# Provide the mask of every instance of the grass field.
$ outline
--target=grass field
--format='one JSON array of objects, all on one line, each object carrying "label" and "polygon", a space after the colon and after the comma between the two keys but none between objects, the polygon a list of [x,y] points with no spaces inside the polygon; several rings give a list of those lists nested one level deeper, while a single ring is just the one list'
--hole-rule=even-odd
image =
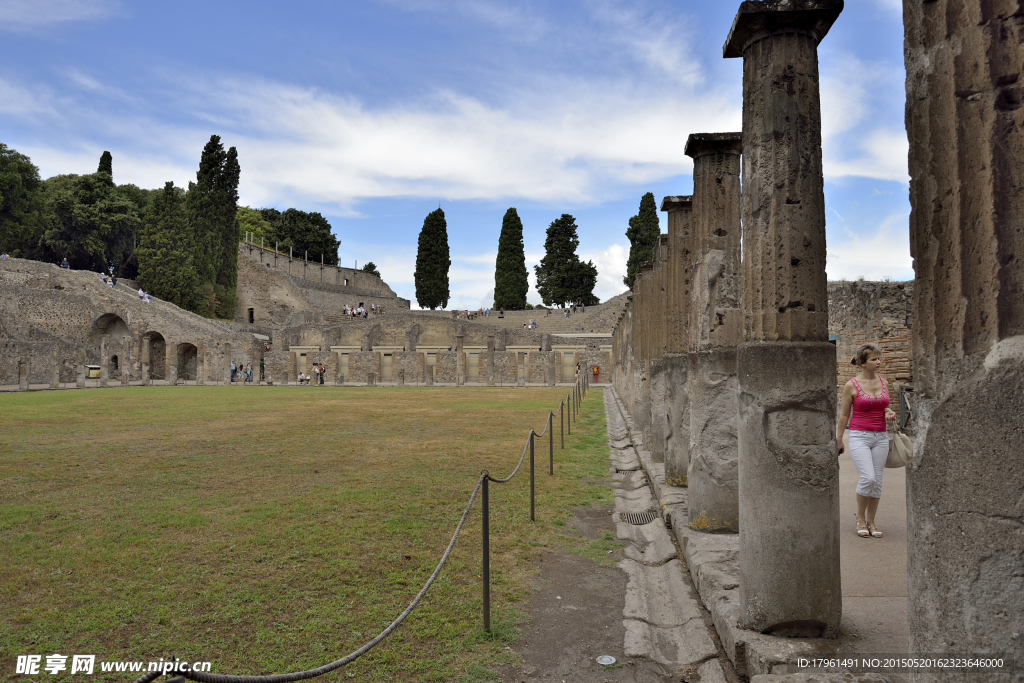
[{"label": "grass field", "polygon": [[[502,478],[516,465],[529,429],[543,430],[548,409],[555,409],[555,477],[547,476],[547,440],[537,442],[537,523],[530,523],[528,468],[510,484],[491,486],[493,634],[481,631],[479,499],[446,570],[415,613],[387,641],[328,680],[485,681],[488,669],[516,657],[507,647],[525,616],[516,607],[526,594],[542,547],[556,545],[592,555],[596,551],[561,533],[575,506],[609,502],[606,435],[601,391],[592,389],[564,452],[558,449],[557,406],[568,389],[430,388],[158,387],[0,395],[0,679],[15,679],[16,655],[95,654],[98,660],[156,660],[174,655],[187,661],[211,661],[213,673],[246,674],[280,673],[318,667],[362,645],[403,610],[438,562],[482,468]],[[68,670],[46,679],[130,681],[139,674],[69,675]]]}]

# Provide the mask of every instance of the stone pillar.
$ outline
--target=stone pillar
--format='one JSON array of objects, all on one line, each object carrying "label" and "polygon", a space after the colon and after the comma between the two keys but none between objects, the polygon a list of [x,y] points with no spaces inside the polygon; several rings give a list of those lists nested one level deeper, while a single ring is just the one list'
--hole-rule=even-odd
[{"label": "stone pillar", "polygon": [[[686,486],[690,459],[690,412],[688,382],[687,312],[692,269],[693,240],[692,221],[692,196],[670,196],[663,199],[661,210],[668,213],[668,242],[666,292],[666,351],[662,373],[666,410],[663,432],[666,483],[675,486]],[[617,330],[625,327],[620,320]],[[620,370],[616,366],[616,378]]]},{"label": "stone pillar", "polygon": [[842,609],[839,551],[838,461],[835,438],[836,404],[836,353],[828,338],[825,225],[817,46],[842,11],[844,0],[771,0],[742,3],[725,47],[725,57],[743,57],[743,258],[745,341],[738,351],[740,423],[739,427],[740,559],[740,621],[748,629],[785,635],[838,636]]},{"label": "stone pillar", "polygon": [[[1017,662],[1015,674],[985,674],[985,681],[1018,681],[1024,656],[1024,455],[1024,233],[1020,227],[1024,200],[1020,182],[1024,168],[1020,68],[1024,54],[1018,4],[938,1],[904,3],[911,214],[910,237],[915,266],[913,339],[915,460],[907,467],[909,606],[910,652],[998,653]],[[960,673],[920,673],[913,676],[915,683],[977,681],[980,675]]]},{"label": "stone pillar", "polygon": [[[196,382],[197,386],[204,385],[207,371],[206,365],[208,344],[205,342],[198,342],[197,347],[196,374]],[[258,381],[258,366],[254,370],[254,375]]]},{"label": "stone pillar", "polygon": [[102,335],[101,338],[100,361],[100,387],[107,387],[109,380],[109,335]]},{"label": "stone pillar", "polygon": [[466,359],[464,351],[464,334],[456,334],[456,386],[461,386],[465,383],[466,375]]},{"label": "stone pillar", "polygon": [[30,387],[30,356],[23,356],[18,363],[19,391],[29,391]]},{"label": "stone pillar", "polygon": [[651,397],[650,370],[653,324],[652,297],[653,263],[647,262],[641,265],[641,270],[634,283],[634,346],[635,352],[633,407],[633,418],[636,428],[642,435],[645,450],[649,450],[651,414]]},{"label": "stone pillar", "polygon": [[342,372],[342,357],[341,352],[334,352],[335,363],[336,371],[336,385],[340,386],[344,385],[345,380],[345,376]]},{"label": "stone pillar", "polygon": [[225,384],[230,384],[231,375],[230,373],[231,355],[232,351],[230,343],[223,343],[223,349],[222,366],[225,379]]},{"label": "stone pillar", "polygon": [[684,153],[694,158],[693,236],[694,254],[694,273],[688,305],[690,360],[688,375],[691,417],[688,512],[690,528],[701,531],[738,533],[739,529],[738,456],[737,429],[738,420],[736,348],[742,342],[743,314],[741,307],[740,246],[740,167],[742,144],[742,133],[691,134]]},{"label": "stone pillar", "polygon": [[654,268],[652,272],[653,278],[651,284],[651,319],[652,323],[651,360],[649,365],[650,381],[650,419],[644,441],[646,447],[651,454],[653,462],[665,463],[665,436],[667,429],[666,418],[668,414],[665,358],[666,346],[668,304],[666,295],[668,234],[661,234],[654,252]]},{"label": "stone pillar", "polygon": [[547,372],[547,376],[548,386],[556,386],[556,367],[560,366],[561,358],[561,353],[557,352],[549,352],[547,354],[548,365]]},{"label": "stone pillar", "polygon": [[424,375],[425,386],[434,386],[434,371],[436,366],[426,365],[425,364]]},{"label": "stone pillar", "polygon": [[57,348],[55,345],[51,351],[51,367],[52,373],[50,385],[50,389],[56,389],[60,387],[60,381],[61,359]]},{"label": "stone pillar", "polygon": [[143,385],[151,385],[150,373],[151,369],[151,335],[144,335],[142,339],[141,358],[141,374]]},{"label": "stone pillar", "polygon": [[405,370],[400,368],[395,371],[397,375],[397,382],[398,386],[405,386]]},{"label": "stone pillar", "polygon": [[367,386],[375,386],[375,373],[371,372],[367,374]]},{"label": "stone pillar", "polygon": [[495,386],[495,336],[492,334],[487,337],[487,386]]},{"label": "stone pillar", "polygon": [[168,385],[176,385],[178,384],[177,344],[166,341],[165,367],[165,371]]},{"label": "stone pillar", "polygon": [[130,337],[126,335],[122,337],[122,350],[120,367],[122,384],[127,388],[130,384],[130,375],[132,359],[131,352]]},{"label": "stone pillar", "polygon": [[517,386],[522,387],[526,385],[527,364],[527,356],[525,353],[517,351],[516,358]]},{"label": "stone pillar", "polygon": [[87,371],[85,365],[86,354],[84,349],[80,349],[77,354],[76,367],[76,388],[85,388]]}]

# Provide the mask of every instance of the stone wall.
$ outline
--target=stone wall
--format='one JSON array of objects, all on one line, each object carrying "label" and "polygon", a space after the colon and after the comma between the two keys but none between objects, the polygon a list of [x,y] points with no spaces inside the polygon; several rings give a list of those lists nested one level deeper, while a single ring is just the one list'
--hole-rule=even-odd
[{"label": "stone wall", "polygon": [[844,384],[857,374],[858,370],[850,361],[862,343],[876,342],[882,348],[884,364],[881,373],[889,382],[893,410],[899,410],[899,385],[913,385],[911,330],[913,322],[913,282],[836,281],[828,283],[829,301],[829,333],[837,347],[837,388],[840,393]]}]

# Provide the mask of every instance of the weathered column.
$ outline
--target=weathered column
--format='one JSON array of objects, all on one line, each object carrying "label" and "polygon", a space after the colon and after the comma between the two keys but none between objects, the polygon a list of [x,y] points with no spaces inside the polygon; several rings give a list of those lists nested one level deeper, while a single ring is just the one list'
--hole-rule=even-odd
[{"label": "weathered column", "polygon": [[151,335],[144,335],[142,339],[141,358],[141,365],[142,381],[144,385],[148,385],[151,383],[150,376],[151,358],[150,360],[151,348]]},{"label": "weathered column", "polygon": [[29,391],[30,387],[30,361],[29,356],[23,356],[18,363],[19,391]]},{"label": "weathered column", "polygon": [[166,342],[165,365],[165,374],[168,385],[177,385],[178,381],[177,343]]},{"label": "weathered column", "polygon": [[740,582],[741,624],[748,629],[791,635],[838,635],[842,608],[839,550],[838,462],[836,442],[835,348],[828,343],[825,223],[817,46],[842,11],[843,0],[774,0],[742,3],[724,50],[726,57],[743,57],[743,194],[742,199],[745,342],[738,350],[739,402]]},{"label": "weathered column", "polygon": [[1024,133],[1020,75],[1024,51],[1019,3],[990,3],[940,0],[904,3],[911,214],[910,239],[916,274],[914,288],[914,417],[916,456],[907,473],[910,652],[954,652],[999,654],[1017,662],[1013,674],[915,673],[914,682],[1020,681],[1024,652],[1024,279],[1024,191]]},{"label": "weathered column", "polygon": [[230,384],[231,375],[230,377],[231,351],[232,353],[231,343],[224,343],[222,348],[223,352],[222,363],[222,367],[224,374],[224,378],[225,384]]},{"label": "weathered column", "polygon": [[84,349],[80,349],[77,354],[76,367],[76,388],[85,388],[86,382],[87,370],[85,366],[85,361],[86,355]]},{"label": "weathered column", "polygon": [[663,431],[666,484],[676,486],[687,486],[690,440],[690,412],[688,382],[687,311],[692,270],[691,265],[693,249],[692,218],[692,196],[672,196],[663,198],[661,210],[668,213],[668,241],[666,295],[667,311],[666,352],[663,371],[666,411]]},{"label": "weathered column", "polygon": [[526,364],[527,355],[522,352],[516,352],[516,359],[517,381],[517,386],[523,387],[526,383],[526,375],[527,371]]},{"label": "weathered column", "polygon": [[690,348],[688,380],[691,416],[688,512],[690,528],[710,532],[739,532],[738,455],[737,430],[738,421],[736,348],[742,341],[740,233],[740,165],[742,146],[742,133],[691,134],[684,153],[694,158],[693,228],[694,232],[694,273],[689,302],[689,335]]},{"label": "weathered column", "polygon": [[400,368],[396,370],[397,376],[397,382],[398,386],[405,386],[405,370]]},{"label": "weathered column", "polygon": [[123,386],[127,388],[130,384],[130,372],[132,360],[131,355],[130,337],[126,335],[122,337],[122,350],[120,368],[122,377],[121,378]]},{"label": "weathered column", "polygon": [[668,242],[669,238],[667,234],[661,234],[654,252],[651,311],[652,333],[652,345],[650,367],[650,421],[644,441],[646,448],[650,451],[653,462],[661,463],[665,462],[665,448],[666,420],[668,413],[667,402],[668,386],[667,388],[666,347],[668,301],[666,295]]},{"label": "weathered column", "polygon": [[101,338],[100,361],[100,387],[107,387],[109,380],[109,335],[102,335]]},{"label": "weathered column", "polygon": [[495,386],[495,336],[492,334],[487,337],[487,382],[488,386]]},{"label": "weathered column", "polygon": [[374,372],[369,372],[367,375],[367,386],[375,386],[375,376],[376,376]]},{"label": "weathered column", "polygon": [[561,353],[548,351],[547,356],[548,365],[547,370],[547,380],[548,386],[555,386],[557,377],[556,374],[556,367],[560,365],[561,357]]},{"label": "weathered column", "polygon": [[[198,342],[197,347],[196,374],[196,384],[200,386],[205,384],[207,369],[206,365],[208,353],[208,346],[206,342]],[[258,376],[258,368],[254,368],[254,374]]]},{"label": "weathered column", "polygon": [[464,384],[466,375],[466,360],[464,350],[464,334],[456,334],[456,386],[460,386]]},{"label": "weathered column", "polygon": [[51,377],[50,388],[55,389],[59,388],[60,384],[60,379],[61,361],[57,347],[55,345],[51,351],[51,369],[52,373]]}]

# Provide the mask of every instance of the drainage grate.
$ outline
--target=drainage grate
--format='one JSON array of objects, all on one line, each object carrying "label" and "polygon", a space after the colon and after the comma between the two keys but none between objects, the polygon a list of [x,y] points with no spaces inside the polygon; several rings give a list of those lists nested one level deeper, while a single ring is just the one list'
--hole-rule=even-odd
[{"label": "drainage grate", "polygon": [[643,525],[651,523],[657,518],[653,511],[646,511],[641,513],[620,513],[620,518],[623,522],[635,525]]}]

